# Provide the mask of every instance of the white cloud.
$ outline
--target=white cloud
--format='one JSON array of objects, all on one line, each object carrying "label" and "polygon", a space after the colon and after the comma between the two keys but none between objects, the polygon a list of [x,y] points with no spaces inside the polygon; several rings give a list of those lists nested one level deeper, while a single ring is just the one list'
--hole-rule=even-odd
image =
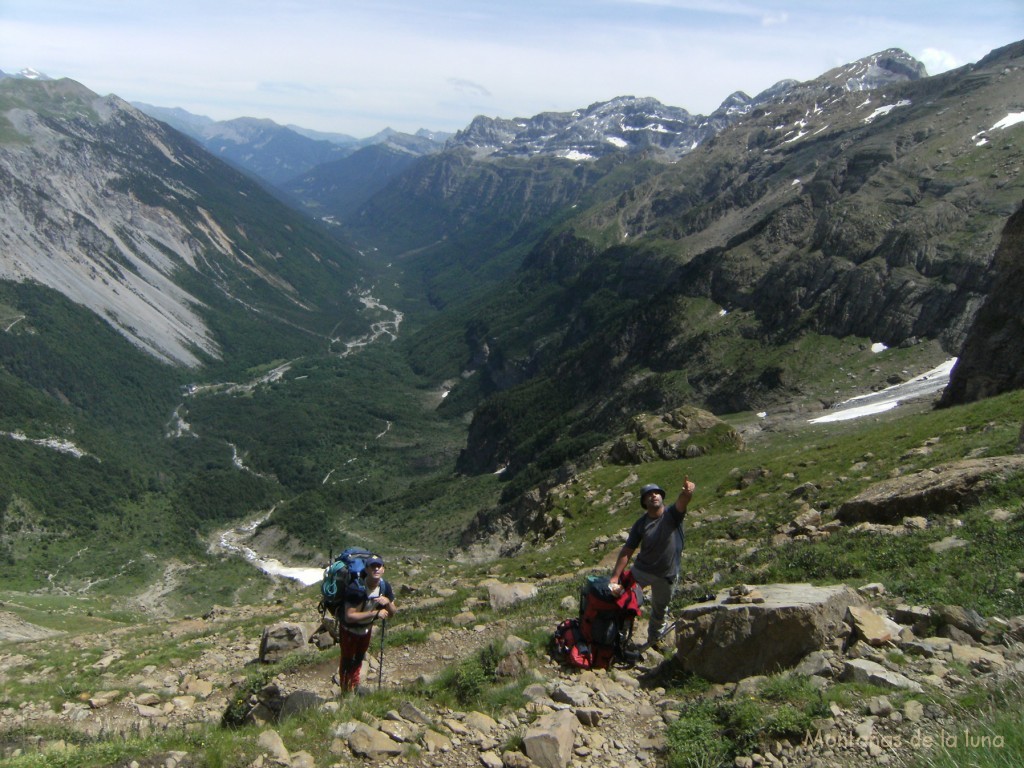
[{"label": "white cloud", "polygon": [[762,19],[762,25],[766,27],[772,27],[778,25],[787,23],[789,20],[789,15],[783,12],[783,13],[765,15]]},{"label": "white cloud", "polygon": [[965,62],[959,61],[955,55],[947,51],[934,48],[926,48],[916,57],[924,64],[928,74],[937,74],[962,66]]}]

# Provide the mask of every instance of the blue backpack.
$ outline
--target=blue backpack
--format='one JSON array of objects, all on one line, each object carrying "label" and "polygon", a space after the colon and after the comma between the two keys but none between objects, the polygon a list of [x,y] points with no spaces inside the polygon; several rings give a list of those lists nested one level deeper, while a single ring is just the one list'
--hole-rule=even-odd
[{"label": "blue backpack", "polygon": [[[329,612],[333,615],[344,605],[346,590],[350,584],[357,583],[364,591],[363,580],[365,574],[366,562],[373,554],[361,547],[350,547],[341,552],[325,569],[320,587],[320,601],[318,608],[321,614]],[[385,590],[385,581],[381,579],[381,591]]]}]

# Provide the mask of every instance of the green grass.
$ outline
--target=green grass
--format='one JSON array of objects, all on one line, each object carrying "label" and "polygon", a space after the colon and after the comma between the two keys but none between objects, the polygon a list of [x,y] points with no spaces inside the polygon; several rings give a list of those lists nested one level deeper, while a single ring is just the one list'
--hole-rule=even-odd
[{"label": "green grass", "polygon": [[956,715],[955,724],[935,734],[921,735],[915,745],[915,756],[907,768],[960,768],[967,765],[978,768],[1016,768],[1024,755],[1024,683],[1019,676],[1007,680],[1002,686],[983,692],[980,701],[974,696],[947,703]]},{"label": "green grass", "polygon": [[505,655],[504,641],[494,641],[476,652],[445,668],[437,678],[424,689],[423,694],[434,702],[467,710],[473,710],[499,716],[503,713],[522,707],[526,701],[521,691],[534,679],[529,675],[513,680],[501,679],[496,674],[497,665]]}]

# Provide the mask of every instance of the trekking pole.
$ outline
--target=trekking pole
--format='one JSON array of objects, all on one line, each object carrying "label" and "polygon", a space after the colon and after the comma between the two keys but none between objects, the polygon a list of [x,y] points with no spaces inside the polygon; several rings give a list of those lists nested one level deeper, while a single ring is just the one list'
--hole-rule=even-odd
[{"label": "trekking pole", "polygon": [[378,666],[378,691],[380,691],[382,683],[383,667],[385,640],[385,636],[387,621],[385,618],[381,623],[381,635],[380,652]]},{"label": "trekking pole", "polygon": [[[678,621],[667,616],[666,615],[665,624],[657,635],[656,639],[661,640],[671,632],[677,628]],[[716,594],[709,592],[693,600],[694,603],[705,603],[716,599]]]}]

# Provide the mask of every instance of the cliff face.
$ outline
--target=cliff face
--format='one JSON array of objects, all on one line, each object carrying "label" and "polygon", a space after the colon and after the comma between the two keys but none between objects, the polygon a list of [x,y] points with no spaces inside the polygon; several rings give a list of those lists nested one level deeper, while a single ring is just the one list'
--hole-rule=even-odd
[{"label": "cliff face", "polygon": [[1024,203],[1011,218],[1004,227],[994,263],[994,287],[975,317],[948,385],[940,401],[941,406],[967,403],[1024,386]]}]

